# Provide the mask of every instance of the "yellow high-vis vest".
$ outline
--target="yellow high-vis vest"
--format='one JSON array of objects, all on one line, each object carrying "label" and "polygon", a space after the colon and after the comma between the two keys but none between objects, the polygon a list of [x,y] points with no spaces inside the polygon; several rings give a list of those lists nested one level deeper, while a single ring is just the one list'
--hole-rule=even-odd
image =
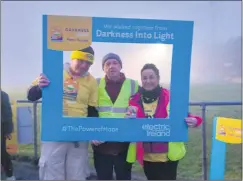
[{"label": "yellow high-vis vest", "polygon": [[[177,161],[181,159],[185,156],[186,152],[186,148],[184,142],[169,142],[168,145],[168,151],[167,156],[169,159],[169,160],[173,161]],[[166,110],[167,108],[167,114],[168,114],[167,118],[169,117],[170,113],[170,103],[168,103]]]},{"label": "yellow high-vis vest", "polygon": [[[138,90],[138,82],[134,80],[130,79],[126,79],[123,84],[121,88],[120,92],[114,104],[112,102],[105,88],[106,87],[106,83],[104,78],[99,78],[97,79],[98,87],[98,107],[99,117],[114,118],[124,118],[126,114],[127,109],[129,105],[129,100],[131,96],[135,94]],[[127,159],[128,162],[133,163],[136,161],[136,143],[130,143],[128,150]]]}]

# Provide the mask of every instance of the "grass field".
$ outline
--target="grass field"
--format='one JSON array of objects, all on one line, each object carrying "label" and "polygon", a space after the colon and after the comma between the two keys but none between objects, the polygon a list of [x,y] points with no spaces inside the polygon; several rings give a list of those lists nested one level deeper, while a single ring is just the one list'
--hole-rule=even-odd
[{"label": "grass field", "polygon": [[[185,179],[197,179],[201,177],[202,171],[202,146],[201,127],[194,129],[190,129],[189,134],[189,141],[187,145],[188,150],[187,155],[179,164],[179,170],[178,177]],[[230,85],[192,85],[190,95],[190,100],[194,102],[197,101],[241,101],[241,85],[234,84]],[[207,141],[207,145],[208,167],[209,169],[210,155],[211,146],[212,126],[212,121],[214,116],[231,117],[241,119],[241,106],[218,106],[216,107],[208,107],[206,113]],[[241,179],[242,171],[242,145],[227,145],[226,172],[225,179]],[[21,145],[20,147],[19,154],[29,155],[33,155],[33,145]],[[11,99],[25,99],[26,95],[23,93],[10,93]],[[201,111],[200,107],[190,107],[190,111],[195,114],[201,115]],[[134,171],[141,172],[141,168],[136,163],[134,166]],[[92,153],[91,156],[90,162],[92,165]],[[40,110],[38,113],[40,118]]]}]

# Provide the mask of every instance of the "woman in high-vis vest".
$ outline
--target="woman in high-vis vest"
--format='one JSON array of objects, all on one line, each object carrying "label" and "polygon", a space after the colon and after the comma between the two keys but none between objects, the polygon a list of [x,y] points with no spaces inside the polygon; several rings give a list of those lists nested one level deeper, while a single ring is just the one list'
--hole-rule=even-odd
[{"label": "woman in high-vis vest", "polygon": [[[183,142],[173,142],[169,143],[165,142],[148,142],[144,143],[137,143],[137,159],[139,163],[143,166],[144,172],[148,180],[176,180],[177,172],[177,168],[179,160],[185,156],[186,152],[185,146]],[[159,84],[160,78],[159,71],[154,64],[145,64],[141,71],[141,75],[142,87],[129,101],[129,105],[137,110],[136,115],[137,118],[164,118],[168,117],[169,113],[168,106],[169,108],[169,90],[162,88]],[[200,117],[189,114],[185,121],[189,127],[196,127],[200,125],[202,121]],[[129,117],[131,115],[131,111],[128,108],[127,116]]]}]

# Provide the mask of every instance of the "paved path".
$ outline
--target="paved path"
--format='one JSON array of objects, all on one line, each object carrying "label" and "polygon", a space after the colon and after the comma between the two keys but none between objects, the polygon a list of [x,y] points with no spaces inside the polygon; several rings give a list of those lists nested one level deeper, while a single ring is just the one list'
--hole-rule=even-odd
[{"label": "paved path", "polygon": [[[21,162],[13,161],[14,167],[14,173],[16,177],[17,180],[39,180],[38,175],[38,167],[31,164],[27,162]],[[144,176],[140,174],[136,173],[133,173],[132,178],[132,180],[145,180]],[[87,179],[89,180],[97,180],[94,170],[95,169],[91,169],[91,174],[90,178]]]}]

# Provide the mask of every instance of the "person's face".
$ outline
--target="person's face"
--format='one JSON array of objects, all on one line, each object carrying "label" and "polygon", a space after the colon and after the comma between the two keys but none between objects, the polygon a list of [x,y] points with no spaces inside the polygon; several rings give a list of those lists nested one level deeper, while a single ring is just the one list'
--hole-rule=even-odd
[{"label": "person's face", "polygon": [[149,91],[152,90],[158,86],[159,82],[159,78],[152,69],[144,69],[146,70],[142,71],[141,76],[142,86],[144,89]]},{"label": "person's face", "polygon": [[113,78],[111,77],[116,77],[120,76],[121,66],[119,62],[115,59],[109,59],[105,62],[104,67],[104,71],[107,76]]},{"label": "person's face", "polygon": [[81,74],[81,75],[87,72],[88,72],[89,69],[91,65],[92,64],[86,61],[75,59],[74,58],[71,62],[71,67],[72,71],[76,74]]}]

